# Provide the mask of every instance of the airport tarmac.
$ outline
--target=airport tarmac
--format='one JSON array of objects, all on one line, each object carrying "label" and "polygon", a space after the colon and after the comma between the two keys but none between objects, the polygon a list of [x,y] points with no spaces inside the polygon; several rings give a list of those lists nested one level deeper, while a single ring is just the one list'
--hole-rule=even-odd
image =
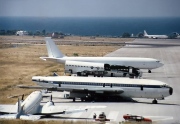
[{"label": "airport tarmac", "polygon": [[170,85],[173,89],[173,95],[168,97],[163,100],[158,100],[158,104],[151,104],[153,99],[133,99],[139,101],[137,102],[81,102],[72,102],[72,100],[66,100],[54,99],[56,105],[69,106],[72,108],[76,107],[79,108],[86,107],[90,109],[87,112],[68,115],[64,115],[61,117],[69,117],[68,121],[72,119],[74,120],[78,120],[80,119],[87,122],[91,120],[95,112],[97,115],[102,112],[105,112],[108,119],[112,121],[109,123],[116,123],[124,121],[123,116],[125,114],[131,114],[140,115],[151,118],[157,124],[180,124],[180,96],[179,98],[180,90],[179,82],[180,80],[180,40],[176,39],[175,40],[171,39],[137,39],[133,43],[135,44],[128,44],[124,47],[106,55],[106,56],[129,57],[141,57],[154,58],[159,60],[164,63],[164,66],[157,69],[152,70],[152,73],[147,73],[147,70],[143,70],[143,74],[142,78],[146,79],[150,79],[159,80],[165,82]]}]

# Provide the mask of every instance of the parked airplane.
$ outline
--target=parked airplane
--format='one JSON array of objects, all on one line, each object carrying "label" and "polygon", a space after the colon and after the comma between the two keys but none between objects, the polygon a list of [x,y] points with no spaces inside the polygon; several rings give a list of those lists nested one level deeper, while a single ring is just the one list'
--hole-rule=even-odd
[{"label": "parked airplane", "polygon": [[169,37],[166,35],[148,35],[146,31],[144,29],[144,37],[148,38],[159,39],[165,39]]},{"label": "parked airplane", "polygon": [[19,86],[17,87],[24,88],[31,88],[44,89],[58,91],[69,91],[70,93],[68,97],[73,99],[74,102],[76,98],[81,98],[82,101],[90,99],[97,99],[102,98],[107,99],[108,97],[115,98],[121,97],[140,98],[149,98],[154,99],[152,103],[156,104],[157,103],[157,99],[161,99],[162,100],[166,97],[172,95],[174,89],[167,84],[163,82],[154,80],[144,79],[135,79],[125,78],[105,77],[101,78],[95,77],[84,77],[64,76],[50,76],[46,77],[40,76],[34,76],[33,78],[32,76],[32,81],[36,82],[36,83],[41,86],[30,87],[32,86]]},{"label": "parked airplane", "polygon": [[176,39],[180,39],[180,34],[177,33],[176,38]]},{"label": "parked airplane", "polygon": [[[145,58],[127,57],[68,57],[63,54],[58,48],[55,44],[50,37],[46,37],[45,39],[48,52],[48,57],[40,57],[41,59],[46,60],[57,62],[65,64],[66,67],[67,65],[66,63],[71,66],[71,70],[70,68],[69,71],[74,71],[72,70],[76,67],[72,64],[75,63],[72,61],[77,61],[76,64],[83,65],[85,61],[86,62],[90,62],[89,67],[98,68],[103,67],[106,69],[111,71],[113,66],[113,69],[117,69],[118,71],[119,67],[125,68],[123,67],[133,68],[137,70],[140,69],[148,69],[148,72],[151,73],[151,70],[157,68],[161,67],[163,64],[158,60],[151,58]],[[91,68],[86,67],[87,71],[91,71]],[[117,68],[114,67],[118,66],[117,67]],[[113,76],[113,74],[110,75]]]},{"label": "parked airplane", "polygon": [[32,92],[24,101],[20,101],[18,98],[18,102],[14,105],[0,105],[0,114],[4,114],[2,115],[0,115],[0,118],[9,119],[19,119],[32,120],[36,120],[42,118],[40,117],[44,117],[46,118],[51,117],[56,114],[69,114],[79,112],[83,112],[88,110],[86,109],[73,109],[61,108],[61,106],[55,106],[53,100],[52,102],[52,97],[51,95],[51,100],[44,105],[40,105],[42,98],[42,93],[39,91],[34,91],[36,92]]}]

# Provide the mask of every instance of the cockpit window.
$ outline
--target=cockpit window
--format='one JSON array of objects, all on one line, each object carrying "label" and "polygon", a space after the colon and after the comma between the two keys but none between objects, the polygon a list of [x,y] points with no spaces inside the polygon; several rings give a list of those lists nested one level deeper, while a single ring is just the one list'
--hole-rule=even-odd
[{"label": "cockpit window", "polygon": [[161,61],[155,61],[159,63]]},{"label": "cockpit window", "polygon": [[169,87],[169,85],[165,84],[164,84],[160,87],[164,88],[162,87]]}]

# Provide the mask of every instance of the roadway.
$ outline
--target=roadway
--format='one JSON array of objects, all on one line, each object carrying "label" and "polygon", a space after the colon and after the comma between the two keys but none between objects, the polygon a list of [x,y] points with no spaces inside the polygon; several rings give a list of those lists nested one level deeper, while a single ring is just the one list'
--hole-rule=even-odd
[{"label": "roadway", "polygon": [[[150,118],[154,121],[159,124],[171,124],[180,123],[180,96],[179,98],[180,90],[179,82],[180,80],[180,40],[176,39],[175,40],[167,39],[136,39],[130,44],[128,44],[124,47],[106,55],[106,56],[129,57],[142,57],[155,58],[159,60],[164,63],[164,66],[160,68],[152,70],[152,73],[147,73],[147,70],[143,70],[143,76],[142,78],[146,79],[150,79],[159,80],[167,83],[172,87],[174,91],[172,96],[165,98],[165,100],[158,100],[158,104],[151,104],[152,99],[133,99],[138,102],[77,102],[73,103],[72,100],[66,100],[54,99],[56,105],[66,106],[70,106],[70,108],[75,108],[73,107],[80,108],[84,107],[91,108],[87,112],[67,115],[61,117],[68,117],[68,120],[77,120],[81,119],[86,121],[90,121],[94,113],[98,114],[101,112],[106,112],[107,118],[111,119],[111,123],[117,123],[124,120],[122,116],[129,113],[129,114],[142,115]],[[57,94],[56,92],[52,94]]]}]

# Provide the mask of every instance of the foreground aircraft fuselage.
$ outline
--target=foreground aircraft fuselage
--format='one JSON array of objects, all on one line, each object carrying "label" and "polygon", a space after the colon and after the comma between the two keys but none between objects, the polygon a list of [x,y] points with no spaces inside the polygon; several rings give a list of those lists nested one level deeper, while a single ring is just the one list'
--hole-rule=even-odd
[{"label": "foreground aircraft fuselage", "polygon": [[[51,76],[47,77],[39,76],[34,76],[31,81],[37,82],[38,85],[42,86],[43,89],[47,88],[56,87],[56,90],[63,91],[70,91],[72,94],[72,98],[75,97],[79,98],[79,96],[81,97],[88,97],[85,95],[89,94],[104,94],[108,96],[119,96],[123,97],[140,98],[165,99],[163,98],[172,95],[173,89],[165,83],[160,81],[144,79],[136,79],[122,78],[106,77],[102,78],[94,77],[84,77],[64,76],[57,76],[55,77]],[[73,96],[73,93],[77,95],[78,96]]]},{"label": "foreground aircraft fuselage", "polygon": [[24,101],[18,101],[15,106],[11,105],[12,106],[6,105],[0,106],[0,113],[5,115],[0,115],[0,118],[9,119],[19,119],[32,120],[36,120],[41,118],[41,116],[48,117],[49,117],[56,114],[67,114],[79,112],[87,111],[87,109],[74,109],[62,108],[59,106],[55,106],[53,100],[52,102],[52,97],[51,95],[51,100],[44,105],[40,105],[42,98],[43,97],[41,92],[39,91],[34,91],[36,92],[32,92]]},{"label": "foreground aircraft fuselage", "polygon": [[46,39],[45,37],[46,43],[46,44],[48,52],[48,57],[39,57],[44,60],[57,62],[59,63],[63,63],[63,64],[67,61],[72,61],[87,62],[98,63],[102,63],[112,65],[118,65],[127,67],[131,67],[141,69],[147,69],[149,70],[157,68],[162,66],[163,64],[158,60],[151,58],[145,58],[127,57],[68,57],[63,54],[58,48],[52,40],[51,38],[47,37]]}]

